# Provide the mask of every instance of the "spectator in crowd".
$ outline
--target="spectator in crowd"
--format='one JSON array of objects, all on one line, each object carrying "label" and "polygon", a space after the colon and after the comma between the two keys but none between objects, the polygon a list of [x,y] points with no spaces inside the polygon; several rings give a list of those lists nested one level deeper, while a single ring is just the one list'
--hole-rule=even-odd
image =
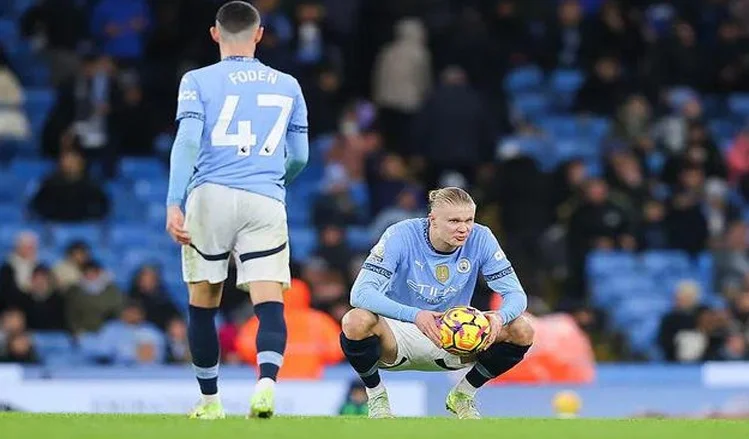
[{"label": "spectator in crowd", "polygon": [[353,253],[345,239],[345,230],[339,226],[334,224],[330,224],[323,227],[319,235],[319,246],[315,253],[320,257],[333,269],[343,274],[348,273],[350,264],[353,257]]},{"label": "spectator in crowd", "polygon": [[65,251],[65,257],[56,264],[53,269],[53,273],[58,287],[62,293],[72,286],[78,283],[81,279],[83,266],[91,260],[91,250],[86,242],[77,240],[69,244]]},{"label": "spectator in crowd", "polygon": [[562,0],[558,5],[556,19],[547,26],[542,45],[543,62],[547,69],[564,68],[576,68],[584,66],[586,61],[586,49],[584,45],[592,40],[587,25],[584,21],[583,12],[579,0]]},{"label": "spectator in crowd", "polygon": [[395,39],[381,50],[375,63],[373,99],[380,109],[380,118],[387,146],[396,151],[405,151],[406,147],[404,143],[409,136],[413,115],[418,111],[431,88],[431,55],[426,44],[426,30],[421,21],[414,19],[404,19],[397,24],[395,31]]},{"label": "spectator in crowd", "polygon": [[30,285],[28,291],[21,296],[17,306],[23,311],[26,316],[29,329],[34,330],[65,331],[68,327],[65,312],[65,300],[56,288],[55,281],[49,268],[43,265],[38,265],[33,271]]},{"label": "spectator in crowd", "polygon": [[421,208],[421,204],[418,198],[421,194],[420,191],[408,188],[401,191],[398,195],[394,206],[388,207],[378,214],[370,227],[370,235],[374,237],[381,236],[388,227],[396,223],[410,218],[425,217],[427,212]]},{"label": "spectator in crowd", "polygon": [[179,317],[173,317],[168,323],[166,327],[166,347],[167,351],[166,360],[168,363],[183,364],[188,364],[192,361],[187,336],[187,326],[184,320]]},{"label": "spectator in crowd", "polygon": [[119,315],[122,307],[123,299],[121,293],[101,266],[95,261],[91,261],[84,266],[81,281],[66,293],[66,315],[72,332],[77,335],[86,332],[97,332],[107,320],[114,318]]},{"label": "spectator in crowd", "polygon": [[426,100],[422,109],[414,121],[413,142],[414,149],[411,154],[424,158],[429,164],[428,175],[426,183],[428,187],[435,187],[444,173],[448,171],[457,171],[472,183],[477,166],[489,157],[493,138],[484,103],[478,92],[472,87],[464,70],[456,66],[450,66],[442,72],[440,84]]},{"label": "spectator in crowd", "polygon": [[707,320],[707,314],[703,314],[706,309],[700,307],[701,293],[699,285],[691,281],[682,281],[677,287],[674,296],[673,309],[662,317],[658,337],[658,341],[666,360],[672,362],[683,362],[699,360],[705,351],[705,338],[698,328],[698,319]]},{"label": "spectator in crowd", "polygon": [[26,331],[26,318],[22,310],[15,308],[11,308],[4,311],[0,312],[0,358],[7,354],[9,341],[14,336],[22,334]]},{"label": "spectator in crowd", "polygon": [[157,268],[151,265],[143,265],[135,274],[132,281],[130,291],[130,298],[137,300],[142,307],[145,313],[145,320],[155,325],[162,330],[166,330],[168,324],[173,318],[179,314],[176,308],[164,287],[160,272]]},{"label": "spectator in crowd", "polygon": [[368,413],[366,388],[361,381],[358,380],[351,383],[343,403],[339,409],[339,414],[346,416],[366,416]]},{"label": "spectator in crowd", "polygon": [[37,264],[38,238],[34,232],[27,231],[19,233],[16,238],[14,251],[7,258],[0,267],[0,311],[6,309],[10,304],[15,302],[20,295],[28,291],[31,285],[32,275]]},{"label": "spectator in crowd", "polygon": [[634,249],[636,245],[633,233],[632,220],[626,213],[625,209],[611,199],[608,186],[605,181],[598,179],[593,179],[587,182],[585,189],[585,198],[572,213],[569,223],[568,244],[568,255],[571,269],[568,296],[581,298],[585,296],[584,268],[587,255],[592,250]]},{"label": "spectator in crowd", "polygon": [[75,74],[80,64],[80,60],[77,50],[88,34],[85,19],[85,11],[79,7],[79,2],[75,0],[40,0],[28,9],[21,18],[21,32],[26,38],[30,39],[35,49],[45,57],[49,67],[52,84],[57,86],[71,79]]},{"label": "spectator in crowd", "polygon": [[79,151],[63,151],[60,156],[58,170],[44,181],[32,200],[30,207],[33,212],[44,220],[70,223],[104,219],[109,211],[109,200],[101,188],[88,178],[85,172],[85,160]]},{"label": "spectator in crowd", "polygon": [[45,123],[42,142],[44,151],[48,156],[55,156],[73,144],[83,151],[89,163],[102,163],[103,171],[108,176],[113,176],[115,160],[111,133],[112,127],[111,114],[121,94],[117,78],[117,68],[110,57],[100,56],[95,53],[88,53],[83,56],[82,65],[75,77],[59,86],[55,105]]},{"label": "spectator in crowd", "polygon": [[23,89],[18,78],[11,68],[2,46],[0,46],[0,138],[20,139],[25,139],[29,137],[31,131],[28,120],[21,105],[25,99]]},{"label": "spectator in crowd", "polygon": [[150,364],[159,364],[164,362],[167,351],[163,334],[152,324],[145,321],[145,313],[141,305],[136,300],[131,300],[123,307],[118,320],[111,321],[103,326],[99,335],[99,341],[101,348],[99,359],[119,365]]},{"label": "spectator in crowd", "polygon": [[31,364],[38,363],[39,359],[35,351],[31,337],[26,333],[21,333],[10,336],[7,342],[7,347],[5,355],[0,355],[0,362],[26,364]]},{"label": "spectator in crowd", "polygon": [[581,113],[590,113],[597,116],[614,116],[621,105],[625,103],[632,90],[627,81],[623,78],[620,63],[617,58],[607,56],[598,59],[583,86],[579,91],[575,103],[575,109]]},{"label": "spectator in crowd", "polygon": [[741,222],[734,222],[728,228],[723,247],[715,252],[715,266],[716,288],[727,297],[733,297],[745,287],[749,274],[749,250],[747,240],[747,227],[745,223]]}]

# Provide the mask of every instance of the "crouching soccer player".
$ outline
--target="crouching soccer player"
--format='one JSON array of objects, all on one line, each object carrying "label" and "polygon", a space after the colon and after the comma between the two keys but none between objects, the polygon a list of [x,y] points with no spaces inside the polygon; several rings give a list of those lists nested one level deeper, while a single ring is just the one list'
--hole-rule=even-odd
[{"label": "crouching soccer player", "polygon": [[[429,192],[429,218],[404,220],[388,228],[365,261],[351,291],[351,303],[355,307],[344,316],[342,323],[341,346],[347,358],[367,387],[369,416],[375,418],[392,417],[387,392],[380,379],[379,369],[437,371],[472,368],[447,396],[446,407],[460,419],[475,419],[481,417],[475,405],[475,391],[487,382],[511,369],[521,361],[533,342],[533,330],[529,322],[521,315],[526,308],[527,298],[518,279],[497,240],[486,226],[474,223],[475,205],[469,194],[459,188],[445,188]],[[470,304],[479,272],[483,275],[490,288],[503,296],[503,305],[497,312],[486,313],[491,323],[491,331],[482,351],[470,357],[460,357],[449,353],[441,348],[439,327],[436,318],[451,307]]]},{"label": "crouching soccer player", "polygon": [[[244,1],[232,1],[219,8],[211,35],[219,45],[222,60],[215,64],[185,73],[180,86],[177,117],[180,124],[172,151],[167,209],[167,230],[182,247],[183,277],[189,288],[189,341],[194,367],[203,398],[190,416],[202,419],[217,419],[225,416],[218,394],[219,344],[214,320],[219,306],[230,257],[234,255],[237,268],[237,285],[249,291],[259,322],[257,337],[259,377],[250,405],[251,416],[270,417],[274,410],[274,384],[283,361],[287,338],[283,309],[282,291],[290,282],[287,218],[284,202],[285,186],[304,169],[308,157],[307,110],[299,84],[294,78],[264,65],[253,56],[263,33],[258,10]],[[180,206],[188,193],[184,217]]]}]

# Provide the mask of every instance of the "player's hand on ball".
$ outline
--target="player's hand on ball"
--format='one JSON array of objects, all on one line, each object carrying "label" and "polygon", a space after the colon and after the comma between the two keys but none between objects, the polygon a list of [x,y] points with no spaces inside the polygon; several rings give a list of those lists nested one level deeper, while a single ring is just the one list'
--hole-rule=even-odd
[{"label": "player's hand on ball", "polygon": [[439,321],[442,314],[438,312],[423,310],[417,313],[415,321],[416,326],[438,347],[442,347],[441,341]]},{"label": "player's hand on ball", "polygon": [[481,350],[485,350],[489,348],[493,344],[494,344],[502,329],[503,325],[502,319],[497,313],[491,312],[487,312],[483,314],[489,319],[490,325],[490,331],[484,343],[481,348]]},{"label": "player's hand on ball", "polygon": [[174,241],[183,245],[187,245],[191,242],[189,234],[184,228],[184,216],[179,206],[169,206],[167,209],[167,216],[166,229]]}]

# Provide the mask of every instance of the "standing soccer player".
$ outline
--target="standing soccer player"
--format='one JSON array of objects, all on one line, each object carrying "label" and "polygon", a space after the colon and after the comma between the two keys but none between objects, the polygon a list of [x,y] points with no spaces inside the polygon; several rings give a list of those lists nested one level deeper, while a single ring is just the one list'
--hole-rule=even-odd
[{"label": "standing soccer player", "polygon": [[[293,77],[264,65],[253,56],[263,34],[258,11],[245,1],[231,1],[220,8],[210,34],[220,48],[221,62],[184,74],[179,91],[177,117],[179,127],[172,151],[167,210],[167,231],[182,247],[183,277],[189,288],[189,322],[188,333],[194,368],[202,396],[191,417],[205,419],[224,418],[218,391],[219,344],[214,320],[219,306],[230,257],[234,255],[237,268],[237,286],[248,291],[260,322],[257,338],[259,377],[250,405],[250,416],[271,417],[274,410],[274,384],[282,363],[287,337],[283,308],[282,293],[290,283],[287,219],[285,207],[285,186],[301,172],[308,160],[307,109],[299,84]],[[180,209],[186,196],[185,217]]]},{"label": "standing soccer player", "polygon": [[[395,370],[447,371],[472,367],[465,376],[447,396],[446,408],[462,419],[474,419],[480,416],[475,404],[475,392],[485,383],[511,369],[523,359],[533,340],[533,328],[522,315],[527,305],[526,295],[511,265],[495,237],[487,227],[474,223],[476,205],[469,194],[459,188],[450,187],[429,192],[429,217],[402,221],[387,229],[364,263],[351,291],[351,303],[355,308],[345,315],[342,322],[341,346],[351,365],[364,381],[369,399],[369,416],[376,418],[392,417],[388,397],[379,375],[379,369]],[[436,318],[451,307],[470,304],[479,273],[483,275],[490,288],[504,297],[502,307],[496,312],[486,313],[491,323],[491,331],[482,351],[473,356],[462,357],[451,354],[441,348],[439,325]]]}]

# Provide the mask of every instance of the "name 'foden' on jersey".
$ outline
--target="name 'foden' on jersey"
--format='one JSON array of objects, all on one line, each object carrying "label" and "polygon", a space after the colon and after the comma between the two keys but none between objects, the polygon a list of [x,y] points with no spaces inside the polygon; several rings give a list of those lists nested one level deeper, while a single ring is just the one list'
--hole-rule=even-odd
[{"label": "name 'foden' on jersey", "polygon": [[278,73],[273,71],[261,70],[242,70],[240,71],[236,71],[229,73],[228,78],[234,84],[256,82],[266,82],[274,85],[278,79]]}]

